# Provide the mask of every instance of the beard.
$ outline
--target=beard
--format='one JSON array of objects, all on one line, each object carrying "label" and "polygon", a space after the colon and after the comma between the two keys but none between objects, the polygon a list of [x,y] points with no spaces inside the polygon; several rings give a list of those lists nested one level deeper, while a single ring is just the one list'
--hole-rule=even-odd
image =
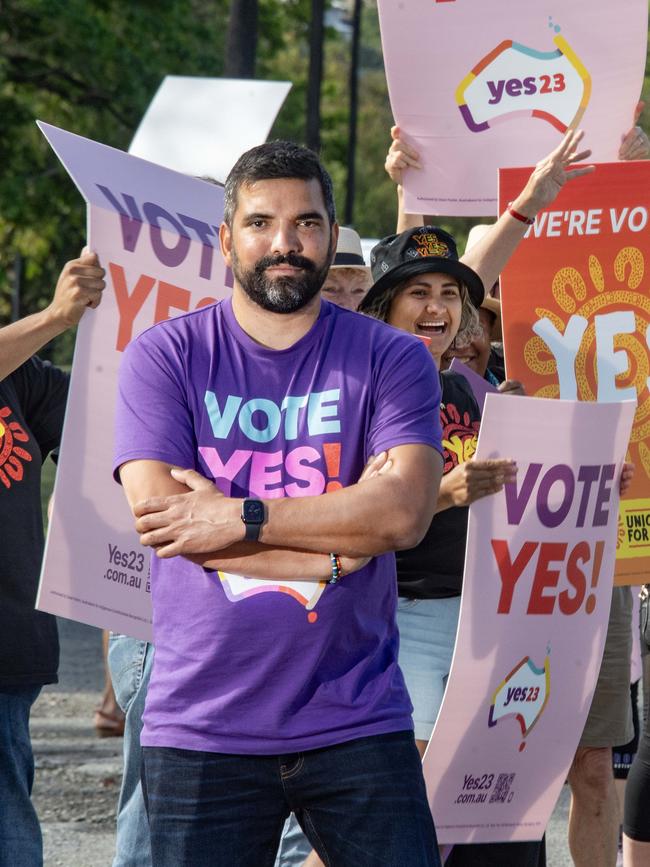
[{"label": "beard", "polygon": [[[268,311],[276,313],[289,314],[299,310],[311,301],[319,292],[329,269],[330,255],[320,267],[313,261],[294,253],[283,255],[264,257],[256,262],[252,269],[243,270],[233,247],[232,252],[232,268],[234,276],[247,295],[255,304]],[[285,276],[272,279],[266,273],[267,268],[283,264],[303,269],[303,273],[295,276]]]}]

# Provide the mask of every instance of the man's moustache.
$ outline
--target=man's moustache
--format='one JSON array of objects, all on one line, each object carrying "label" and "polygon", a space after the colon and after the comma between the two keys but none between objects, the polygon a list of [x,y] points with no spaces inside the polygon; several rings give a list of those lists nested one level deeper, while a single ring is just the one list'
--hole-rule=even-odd
[{"label": "man's moustache", "polygon": [[255,270],[259,273],[261,273],[269,268],[280,266],[285,264],[308,271],[315,271],[315,264],[310,260],[304,257],[292,253],[274,257],[266,257],[260,260],[256,263]]}]

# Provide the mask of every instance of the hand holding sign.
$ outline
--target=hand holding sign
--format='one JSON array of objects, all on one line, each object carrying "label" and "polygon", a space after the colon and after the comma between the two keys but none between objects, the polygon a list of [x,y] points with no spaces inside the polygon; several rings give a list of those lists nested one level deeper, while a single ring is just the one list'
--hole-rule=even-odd
[{"label": "hand holding sign", "polygon": [[452,507],[468,506],[473,502],[483,497],[497,493],[502,490],[505,484],[513,484],[516,478],[517,468],[514,461],[503,459],[477,460],[472,459],[460,464],[444,476],[441,482],[436,512]]},{"label": "hand holding sign", "polygon": [[518,380],[511,380],[509,379],[499,384],[498,389],[499,393],[504,394],[524,396],[526,393],[523,384]]},{"label": "hand holding sign", "polygon": [[574,755],[592,699],[607,629],[617,533],[618,477],[629,438],[634,410],[632,402],[603,404],[523,398],[510,400],[487,394],[476,457],[513,456],[518,465],[517,482],[505,485],[502,493],[476,501],[470,508],[462,602],[453,663],[440,713],[423,766],[438,837],[442,843],[541,839]]},{"label": "hand holding sign", "polygon": [[403,139],[401,129],[396,125],[391,128],[391,134],[392,142],[385,160],[385,169],[392,181],[398,185],[402,185],[402,174],[404,170],[410,167],[421,169],[421,165],[418,152]]},{"label": "hand holding sign", "polygon": [[624,462],[619,483],[619,496],[622,497],[626,494],[630,487],[635,473],[635,467],[634,463]]},{"label": "hand holding sign", "polygon": [[77,325],[87,308],[96,308],[101,300],[101,294],[105,287],[105,271],[100,265],[97,255],[84,248],[80,257],[67,262],[62,270],[57,283],[52,301],[48,309],[52,318],[66,328]]},{"label": "hand holding sign", "polygon": [[634,126],[626,133],[622,136],[621,145],[619,149],[618,156],[619,160],[632,160],[647,159],[650,155],[650,142],[647,135],[643,129],[636,125],[640,117],[644,107],[644,103],[640,100],[636,107],[634,115]]},{"label": "hand holding sign", "polygon": [[[590,144],[598,163],[614,159],[620,144],[620,131],[627,126],[642,83],[647,44],[647,2],[627,0],[624,15],[612,15],[612,4],[595,0],[575,0],[571,3],[512,4],[512,0],[491,0],[490,4],[413,0],[409,4],[378,0],[383,52],[393,116],[419,154],[423,171],[404,173],[405,212],[465,216],[497,214],[495,175],[499,167],[532,164],[558,143],[560,135],[582,123],[589,130]],[[431,44],[436,46],[435,71],[431,65]]]}]

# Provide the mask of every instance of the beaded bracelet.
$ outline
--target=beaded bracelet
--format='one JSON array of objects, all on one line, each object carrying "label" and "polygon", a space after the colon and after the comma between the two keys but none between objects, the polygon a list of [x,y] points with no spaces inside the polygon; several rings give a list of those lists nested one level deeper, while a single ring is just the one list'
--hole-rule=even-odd
[{"label": "beaded bracelet", "polygon": [[343,573],[342,569],[341,562],[339,555],[335,553],[330,553],[330,558],[332,573],[332,575],[328,583],[331,584],[336,584],[343,577]]}]

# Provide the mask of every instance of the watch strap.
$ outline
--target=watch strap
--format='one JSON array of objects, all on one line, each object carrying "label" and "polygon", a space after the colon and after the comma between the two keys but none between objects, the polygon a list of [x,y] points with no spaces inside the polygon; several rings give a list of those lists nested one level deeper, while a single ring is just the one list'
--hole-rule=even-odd
[{"label": "watch strap", "polygon": [[251,541],[255,542],[259,540],[260,533],[261,527],[261,523],[254,523],[244,522],[245,528],[245,541]]}]

